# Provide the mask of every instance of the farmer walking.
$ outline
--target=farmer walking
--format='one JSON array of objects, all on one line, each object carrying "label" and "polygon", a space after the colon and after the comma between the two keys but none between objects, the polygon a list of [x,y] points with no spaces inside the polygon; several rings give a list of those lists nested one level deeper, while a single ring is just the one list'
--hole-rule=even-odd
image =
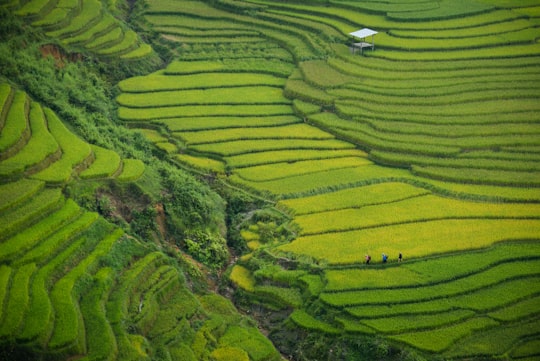
[{"label": "farmer walking", "polygon": [[398,262],[402,262],[402,253],[400,252],[398,256]]},{"label": "farmer walking", "polygon": [[382,253],[382,262],[385,263],[387,262],[388,256],[384,253]]},{"label": "farmer walking", "polygon": [[371,258],[371,256],[367,254],[365,256],[366,264],[369,265]]}]

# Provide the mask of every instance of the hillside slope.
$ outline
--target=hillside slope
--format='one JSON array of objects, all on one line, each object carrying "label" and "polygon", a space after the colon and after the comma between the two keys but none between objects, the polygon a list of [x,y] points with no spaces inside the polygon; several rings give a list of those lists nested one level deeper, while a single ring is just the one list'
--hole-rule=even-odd
[{"label": "hillside slope", "polygon": [[[137,134],[114,123],[113,99],[106,96],[112,87],[106,80],[119,74],[97,73],[92,62],[69,56],[69,51],[82,51],[83,57],[91,55],[62,41],[52,46],[54,35],[31,28],[13,16],[14,4],[8,12],[3,7],[1,22],[9,28],[1,45],[0,118],[0,334],[0,359],[5,360],[204,360],[279,360],[280,356],[270,341],[261,334],[253,320],[239,314],[230,301],[211,290],[206,278],[214,275],[213,267],[226,261],[228,256],[220,230],[224,224],[223,201],[205,185],[164,161],[154,159],[151,145]],[[200,235],[220,256],[209,257],[206,265],[199,264],[173,244],[168,233],[178,237],[182,234]],[[54,60],[46,58],[52,48],[60,56]],[[182,197],[190,201],[190,205],[177,201]]]},{"label": "hillside slope", "polygon": [[[163,1],[148,1],[145,17],[176,57],[164,70],[120,82],[119,117],[132,124],[157,145],[193,169],[204,170],[276,202],[277,207],[289,215],[290,221],[274,215],[241,224],[239,232],[249,250],[232,269],[230,277],[243,297],[291,312],[288,323],[308,331],[308,336],[291,341],[291,334],[276,327],[270,337],[282,348],[299,359],[330,358],[337,347],[344,359],[359,359],[372,348],[381,359],[397,357],[400,348],[411,349],[429,358],[503,357],[534,360],[539,329],[537,287],[538,274],[535,251],[539,237],[538,100],[538,2],[511,3],[496,1],[355,2],[349,1]],[[365,49],[362,55],[352,50],[350,32],[365,27],[376,29],[375,49]],[[367,253],[374,258],[369,267],[364,262]],[[390,256],[390,263],[380,261],[382,253]],[[406,264],[396,262],[400,253],[405,256]]]}]

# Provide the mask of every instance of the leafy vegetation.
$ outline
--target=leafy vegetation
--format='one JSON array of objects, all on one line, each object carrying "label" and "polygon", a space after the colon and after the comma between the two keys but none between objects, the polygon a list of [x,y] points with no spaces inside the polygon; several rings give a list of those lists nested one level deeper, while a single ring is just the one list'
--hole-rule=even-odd
[{"label": "leafy vegetation", "polygon": [[[497,358],[530,359],[538,356],[538,236],[539,110],[537,2],[531,0],[519,5],[505,1],[352,2],[343,0],[288,2],[270,0],[166,1],[27,1],[0,5],[0,133],[0,241],[0,358],[33,359],[279,360],[280,355],[251,319],[240,315],[229,302],[211,291],[217,289],[230,296],[243,312],[253,314],[282,354],[295,359],[397,360]],[[365,26],[378,30],[375,48],[356,55],[348,46],[350,32]]]}]

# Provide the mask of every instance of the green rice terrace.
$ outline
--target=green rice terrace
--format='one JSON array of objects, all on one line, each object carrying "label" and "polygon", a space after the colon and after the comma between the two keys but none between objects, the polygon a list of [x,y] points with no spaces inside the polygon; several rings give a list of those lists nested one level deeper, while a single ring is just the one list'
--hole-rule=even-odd
[{"label": "green rice terrace", "polygon": [[[0,8],[0,60],[0,360],[187,360],[232,361],[317,360],[540,360],[540,0],[472,0],[135,0],[2,0]],[[349,34],[365,27],[377,33],[362,40]]]}]

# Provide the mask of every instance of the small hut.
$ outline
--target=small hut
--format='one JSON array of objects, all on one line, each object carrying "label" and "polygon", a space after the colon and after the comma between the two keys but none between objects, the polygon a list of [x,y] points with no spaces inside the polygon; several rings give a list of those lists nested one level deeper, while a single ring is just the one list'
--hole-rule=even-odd
[{"label": "small hut", "polygon": [[[349,33],[354,38],[360,40],[360,42],[353,42],[351,46],[351,50],[354,54],[359,49],[362,55],[364,48],[370,48],[374,51],[374,37],[378,32],[374,30],[368,28],[365,28]],[[371,43],[366,42],[366,38],[371,37]]]}]

